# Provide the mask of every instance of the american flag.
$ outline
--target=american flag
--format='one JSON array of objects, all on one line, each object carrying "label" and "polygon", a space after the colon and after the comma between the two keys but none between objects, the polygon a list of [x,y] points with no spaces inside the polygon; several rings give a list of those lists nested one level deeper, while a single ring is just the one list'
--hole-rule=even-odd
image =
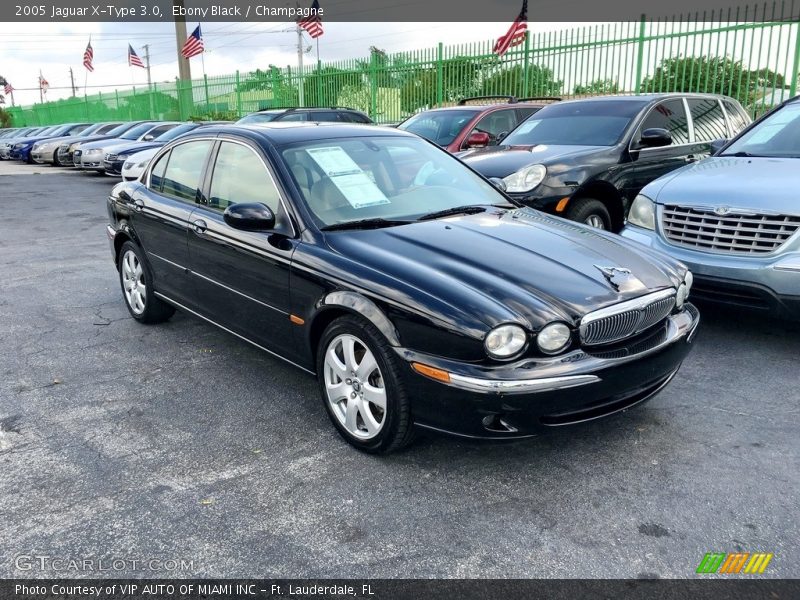
[{"label": "american flag", "polygon": [[12,85],[8,82],[6,81],[5,85],[4,86],[4,90],[5,94],[9,95],[13,93],[14,89]]},{"label": "american flag", "polygon": [[319,13],[320,7],[318,0],[314,0],[311,6],[311,14],[298,21],[298,25],[307,31],[310,37],[315,39],[324,34],[321,17]]},{"label": "american flag", "polygon": [[145,66],[142,61],[133,48],[129,43],[128,50],[128,62],[129,66],[135,66],[145,68]]},{"label": "american flag", "polygon": [[41,91],[46,93],[49,88],[49,84],[47,80],[40,74],[39,77],[39,84]]},{"label": "american flag", "polygon": [[92,63],[94,55],[92,46],[90,40],[83,55],[83,66],[91,73],[94,69]]},{"label": "american flag", "polygon": [[200,25],[199,24],[187,39],[181,51],[182,56],[188,59],[204,52],[204,45],[202,37]]},{"label": "american flag", "polygon": [[517,19],[511,25],[507,33],[498,39],[493,48],[493,52],[501,56],[511,47],[524,43],[527,30],[527,0],[523,0],[522,8]]}]

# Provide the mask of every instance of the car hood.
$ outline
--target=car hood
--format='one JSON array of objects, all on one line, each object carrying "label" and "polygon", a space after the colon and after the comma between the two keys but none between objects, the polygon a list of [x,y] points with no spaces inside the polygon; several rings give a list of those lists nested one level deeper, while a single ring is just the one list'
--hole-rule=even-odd
[{"label": "car hood", "polygon": [[584,155],[591,155],[609,148],[601,146],[549,145],[542,144],[533,146],[498,146],[475,150],[470,150],[458,155],[461,159],[486,177],[505,177],[517,171],[526,166],[534,164],[548,164],[565,160],[574,161]]},{"label": "car hood", "polygon": [[118,154],[122,152],[130,154],[146,149],[154,147],[161,147],[165,143],[152,141],[150,142],[139,142],[135,141],[119,145],[115,145],[113,149],[115,154]]},{"label": "car hood", "polygon": [[157,153],[161,146],[158,146],[139,151],[133,154],[128,157],[128,161],[136,162],[140,162],[144,160],[149,160]]},{"label": "car hood", "polygon": [[111,139],[100,140],[80,145],[80,149],[85,153],[87,150],[96,149],[100,149],[104,151],[107,151],[113,148],[115,149],[120,146],[130,144],[133,140],[125,140],[117,138],[109,138]]},{"label": "car hood", "polygon": [[[461,322],[466,316],[490,326],[505,322],[522,322],[535,330],[551,320],[563,320],[576,325],[582,314],[656,290],[677,286],[683,275],[683,267],[663,256],[651,253],[618,237],[529,209],[507,210],[494,209],[480,214],[367,231],[345,231],[326,234],[332,250],[373,273],[373,282],[399,289],[406,287],[409,299],[425,295],[435,304],[428,307],[433,314],[459,313]],[[598,267],[627,267],[641,284],[637,290],[617,292]]]},{"label": "car hood", "polygon": [[713,157],[687,166],[647,186],[642,193],[660,204],[676,204],[700,207],[726,206],[732,209],[739,208],[774,211],[784,214],[800,215],[800,205],[797,198],[797,174],[800,167],[800,159],[778,158]]}]

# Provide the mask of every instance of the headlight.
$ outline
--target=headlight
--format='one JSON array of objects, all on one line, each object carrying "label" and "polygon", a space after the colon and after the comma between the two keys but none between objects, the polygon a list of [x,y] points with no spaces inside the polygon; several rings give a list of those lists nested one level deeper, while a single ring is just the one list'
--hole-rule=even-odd
[{"label": "headlight", "polygon": [[571,339],[571,332],[568,326],[563,323],[551,323],[543,328],[537,336],[537,344],[541,351],[550,354],[556,353],[565,348],[569,343]]},{"label": "headlight", "polygon": [[644,195],[638,194],[631,206],[628,217],[628,222],[634,225],[651,230],[655,230],[655,203]]},{"label": "headlight", "polygon": [[149,161],[142,161],[136,166],[139,168],[144,168],[147,166],[148,162]]},{"label": "headlight", "polygon": [[102,149],[90,149],[86,151],[85,154],[97,154],[102,153]]},{"label": "headlight", "polygon": [[491,357],[499,359],[507,359],[514,356],[523,350],[527,342],[527,335],[525,330],[521,326],[515,325],[501,325],[489,332],[485,340],[485,348],[487,352]]},{"label": "headlight", "polygon": [[133,167],[133,163],[129,161],[127,161],[123,164],[123,168],[125,169],[129,169]]},{"label": "headlight", "polygon": [[69,151],[70,151],[74,152],[78,147],[80,144],[80,142],[78,142],[71,144],[69,147]]},{"label": "headlight", "polygon": [[526,192],[532,190],[542,182],[546,175],[546,169],[544,165],[536,164],[524,168],[502,179],[506,184],[506,192]]},{"label": "headlight", "polygon": [[36,143],[32,145],[32,150],[38,150],[40,147],[41,146],[37,143]]},{"label": "headlight", "polygon": [[676,308],[681,309],[689,297],[693,281],[693,276],[691,272],[687,270],[684,281],[679,285],[676,296]]}]

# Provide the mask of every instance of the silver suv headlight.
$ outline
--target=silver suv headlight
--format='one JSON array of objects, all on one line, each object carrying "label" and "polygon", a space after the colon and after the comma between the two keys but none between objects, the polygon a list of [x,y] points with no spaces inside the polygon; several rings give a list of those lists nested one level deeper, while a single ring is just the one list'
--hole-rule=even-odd
[{"label": "silver suv headlight", "polygon": [[650,230],[655,230],[655,203],[645,195],[638,194],[631,206],[628,216],[628,223]]},{"label": "silver suv headlight", "polygon": [[532,190],[542,182],[546,175],[546,166],[539,164],[535,164],[524,168],[502,179],[506,185],[506,192],[527,192]]},{"label": "silver suv headlight", "polygon": [[527,346],[528,337],[525,329],[518,325],[510,324],[499,326],[490,331],[487,335],[484,343],[487,354],[493,358],[500,359],[508,359],[513,357],[520,353]]}]

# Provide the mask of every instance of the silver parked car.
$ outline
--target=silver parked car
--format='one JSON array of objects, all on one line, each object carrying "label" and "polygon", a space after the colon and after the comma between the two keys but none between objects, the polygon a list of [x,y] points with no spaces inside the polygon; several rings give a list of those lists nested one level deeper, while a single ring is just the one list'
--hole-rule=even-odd
[{"label": "silver parked car", "polygon": [[73,155],[74,165],[78,168],[102,172],[104,171],[103,161],[106,153],[115,146],[126,144],[132,141],[149,141],[182,123],[176,122],[153,121],[155,122],[146,122],[130,129],[118,138],[108,139],[91,142],[83,143],[76,149]]},{"label": "silver parked car", "polygon": [[800,185],[800,97],[795,97],[766,115],[720,149],[710,158],[687,166],[657,180],[645,187],[632,205],[622,236],[669,254],[685,263],[695,275],[693,297],[748,307],[769,310],[778,316],[800,320],[800,201],[797,196]]}]

